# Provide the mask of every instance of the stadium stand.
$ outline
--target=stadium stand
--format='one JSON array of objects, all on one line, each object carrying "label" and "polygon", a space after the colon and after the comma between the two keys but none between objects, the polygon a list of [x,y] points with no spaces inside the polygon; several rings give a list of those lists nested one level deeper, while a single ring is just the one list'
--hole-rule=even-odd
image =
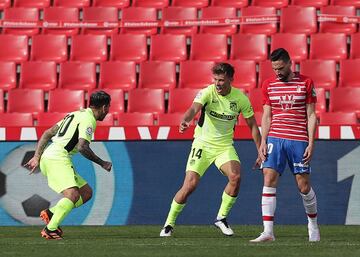
[{"label": "stadium stand", "polygon": [[153,113],[143,113],[138,112],[134,113],[122,113],[117,116],[118,124],[120,126],[149,126],[154,125],[154,117]]},{"label": "stadium stand", "polygon": [[262,89],[260,88],[255,88],[251,90],[250,91],[248,96],[253,108],[254,112],[261,112],[263,111],[262,94]]},{"label": "stadium stand", "polygon": [[41,113],[37,115],[36,124],[37,126],[50,127],[52,126],[63,119],[68,113],[64,112],[65,113],[55,112],[44,112],[46,113]]},{"label": "stadium stand", "polygon": [[[181,122],[184,115],[183,113],[169,113],[165,114],[158,114],[157,117],[157,125],[162,126],[179,126],[179,125]],[[193,121],[189,124],[193,125]]]},{"label": "stadium stand", "polygon": [[311,35],[310,41],[310,48],[309,59],[330,59],[338,61],[342,60],[347,58],[347,49],[346,36],[345,34],[325,33],[320,33]]},{"label": "stadium stand", "polygon": [[[26,113],[31,113],[34,115],[44,112],[44,94],[43,90],[39,89],[13,89],[8,92],[7,112],[11,113],[15,112]],[[21,101],[18,100],[21,99]]]},{"label": "stadium stand", "polygon": [[[17,84],[16,77],[16,66],[14,62],[4,62],[0,61],[0,90],[9,90],[15,88],[16,88]],[[0,96],[2,94],[1,92]]]},{"label": "stadium stand", "polygon": [[108,62],[104,62],[100,64],[99,87],[105,90],[112,89],[121,89],[126,91],[134,89],[136,86],[136,67],[135,62],[127,61],[110,61]]},{"label": "stadium stand", "polygon": [[[106,89],[106,91],[111,97],[111,103],[109,111],[109,113],[113,114],[115,116],[125,111],[124,92],[122,89]],[[91,92],[89,92],[88,97],[88,103],[90,99]]]},{"label": "stadium stand", "polygon": [[[8,8],[4,9],[4,13],[3,15],[5,20],[13,22],[23,22],[23,21],[36,23],[39,19],[39,11],[37,8],[23,7],[18,7],[14,8]],[[3,28],[3,33],[6,34],[15,34],[31,36],[32,35],[38,34],[40,30],[39,29],[39,28],[34,27],[36,28]]]},{"label": "stadium stand", "polygon": [[[151,89],[145,88],[147,89],[136,89],[129,91],[128,96],[128,112],[136,112],[151,113],[156,114],[165,112],[164,91],[163,89]],[[147,99],[147,101],[139,100],[140,99]]]},{"label": "stadium stand", "polygon": [[209,5],[209,1],[207,0],[173,0],[172,3],[173,6],[181,6],[192,7],[201,8],[205,7]]},{"label": "stadium stand", "polygon": [[290,2],[294,5],[307,6],[315,7],[317,8],[322,7],[328,5],[329,0],[293,0]]},{"label": "stadium stand", "polygon": [[194,34],[192,37],[190,53],[190,60],[198,60],[215,61],[219,62],[220,61],[224,61],[228,59],[227,54],[228,54],[227,47],[227,39],[226,35],[222,34]]},{"label": "stadium stand", "polygon": [[336,87],[337,81],[336,66],[336,62],[333,60],[304,60],[300,62],[300,72],[304,75],[308,76],[313,80],[316,87],[317,88],[323,88],[327,90]]},{"label": "stadium stand", "polygon": [[360,7],[360,0],[331,0],[331,4],[334,5],[338,5],[353,6],[358,7],[356,8]]},{"label": "stadium stand", "polygon": [[33,117],[31,113],[2,113],[0,116],[0,127],[10,127],[14,126],[29,127],[33,126]]},{"label": "stadium stand", "polygon": [[17,7],[31,7],[42,8],[49,7],[51,2],[51,0],[14,0],[14,6]]},{"label": "stadium stand", "polygon": [[28,59],[28,37],[24,35],[0,35],[0,61],[13,61],[18,63],[29,60]]},{"label": "stadium stand", "polygon": [[360,87],[353,88],[349,87],[344,87],[340,88],[335,88],[331,90],[330,95],[330,112],[355,112],[357,116],[357,118],[360,118]]},{"label": "stadium stand", "polygon": [[1,88],[0,91],[0,115],[2,115],[2,112],[3,114],[5,108],[4,105],[4,92]]},{"label": "stadium stand", "polygon": [[327,111],[326,102],[326,93],[324,88],[315,88],[317,97],[316,108],[316,114],[318,118],[320,114],[325,112]]},{"label": "stadium stand", "polygon": [[176,87],[176,78],[175,63],[170,61],[147,61],[140,64],[139,88],[160,88],[168,91],[168,90]]},{"label": "stadium stand", "polygon": [[[198,15],[197,13],[197,9],[194,7],[184,7],[174,6],[170,6],[165,8],[162,10],[162,18],[164,21],[169,20],[167,21],[186,20],[196,20]],[[190,36],[196,33],[197,33],[198,27],[196,26],[186,26],[182,27],[163,27],[161,28],[161,32],[165,34],[182,34],[188,36]]]},{"label": "stadium stand", "polygon": [[360,58],[360,33],[355,33],[351,35],[351,40],[350,53],[350,57],[354,59],[359,58]]},{"label": "stadium stand", "polygon": [[119,34],[117,35],[113,35],[111,39],[110,56],[110,60],[117,61],[132,61],[139,62],[147,60],[148,56],[147,51],[146,35],[137,34],[139,35],[131,34]]},{"label": "stadium stand", "polygon": [[281,47],[287,49],[293,61],[294,59],[295,62],[307,59],[308,52],[307,49],[308,49],[307,42],[307,38],[305,34],[280,33],[276,33],[278,34],[273,34],[271,38],[271,51]]},{"label": "stadium stand", "polygon": [[169,90],[168,109],[168,113],[179,113],[183,114],[191,105],[195,97],[200,90],[199,89],[189,88],[184,88],[182,89],[177,88]]},{"label": "stadium stand", "polygon": [[155,60],[172,61],[179,62],[187,59],[186,39],[185,35],[160,34],[151,36],[150,55],[150,60]]},{"label": "stadium stand", "polygon": [[[343,33],[350,34],[356,32],[357,26],[355,23],[350,23],[328,22],[320,22],[320,32],[325,33]],[[353,6],[323,6],[320,10],[321,14],[334,15],[355,16],[356,16],[356,8]]]},{"label": "stadium stand", "polygon": [[360,59],[351,59],[349,60],[344,60],[340,61],[339,84],[339,87],[356,87],[360,88]]},{"label": "stadium stand", "polygon": [[[118,9],[115,7],[84,7],[83,10],[83,19],[81,19],[85,22],[108,22],[117,23],[119,20],[119,16]],[[94,29],[88,28],[84,28],[83,31],[86,34],[98,34],[105,35],[109,36],[115,33],[118,33],[118,28],[112,28],[108,29],[104,28]]]},{"label": "stadium stand", "polygon": [[357,124],[357,118],[355,113],[353,112],[332,112],[328,113],[321,113],[320,116],[320,124],[323,125],[353,125]]},{"label": "stadium stand", "polygon": [[30,60],[35,61],[47,61],[62,62],[67,61],[68,57],[67,48],[67,39],[65,35],[39,34],[41,35],[34,35],[32,38],[32,43],[30,56]]},{"label": "stadium stand", "polygon": [[[201,18],[204,19],[218,19],[225,18],[232,19],[237,18],[236,8],[232,7],[216,6],[209,6],[211,7],[202,8],[202,13]],[[231,35],[236,33],[237,31],[237,25],[232,25],[210,26],[200,26],[200,32],[203,33],[207,33],[222,34]]]},{"label": "stadium stand", "polygon": [[96,78],[95,63],[91,62],[81,62],[77,61],[73,62],[72,61],[66,62],[60,64],[59,87],[67,89],[75,89],[90,90],[96,88]]},{"label": "stadium stand", "polygon": [[252,5],[259,6],[269,6],[273,7],[280,8],[288,6],[289,2],[289,0],[257,0],[253,0],[252,3]]},{"label": "stadium stand", "polygon": [[248,91],[256,87],[256,62],[252,60],[232,60],[227,62],[235,67],[235,71],[233,83],[234,87],[240,88],[245,91]]},{"label": "stadium stand", "polygon": [[169,0],[133,0],[132,2],[132,6],[141,7],[152,7],[160,9],[161,8],[167,7],[169,4]]},{"label": "stadium stand", "polygon": [[11,0],[0,0],[0,10],[7,8],[9,8],[11,5]]},{"label": "stadium stand", "polygon": [[[157,12],[156,8],[146,7],[130,7],[122,10],[122,21],[125,22],[140,22],[138,21],[147,22],[156,22],[157,20]],[[122,28],[121,31],[123,33],[144,34],[148,36],[153,35],[157,33],[157,27],[152,27],[140,28],[136,27],[138,28]]]},{"label": "stadium stand", "polygon": [[267,37],[263,34],[236,34],[232,36],[232,40],[230,58],[233,59],[245,59],[259,61],[267,59],[268,55]]},{"label": "stadium stand", "polygon": [[[43,16],[44,21],[51,22],[68,22],[70,23],[75,22],[79,22],[79,9],[75,7],[50,7],[44,9]],[[48,34],[60,34],[68,36],[78,34],[79,30],[79,28],[43,28],[43,33]]]},{"label": "stadium stand", "polygon": [[54,62],[30,61],[29,62],[25,62],[21,64],[20,82],[20,88],[36,89],[40,89],[48,91],[53,89],[57,87],[57,82],[56,63]]},{"label": "stadium stand", "polygon": [[90,0],[54,0],[54,6],[74,7],[78,7],[79,8],[83,7],[90,6]]},{"label": "stadium stand", "polygon": [[124,8],[129,6],[130,4],[130,0],[92,0],[93,6],[100,6],[109,7]]},{"label": "stadium stand", "polygon": [[72,36],[72,40],[70,54],[70,61],[86,61],[99,62],[106,61],[108,57],[107,50],[107,39],[105,35],[86,35],[80,34],[82,35],[76,35]]},{"label": "stadium stand", "polygon": [[308,34],[317,33],[317,29],[316,8],[312,7],[292,6],[288,6],[287,8],[283,8],[280,20],[280,32],[285,33],[303,33]]},{"label": "stadium stand", "polygon": [[52,90],[49,92],[48,101],[48,112],[56,112],[65,113],[80,109],[85,107],[85,94],[83,90],[79,90],[59,89],[55,89],[57,90]]},{"label": "stadium stand", "polygon": [[214,6],[225,6],[234,7],[238,9],[244,7],[248,6],[248,0],[212,0],[211,3]]},{"label": "stadium stand", "polygon": [[[240,27],[240,32],[243,33],[253,33],[269,35],[273,34],[277,32],[277,23],[267,23],[263,24],[241,24]],[[276,8],[274,7],[268,6],[270,7],[262,6],[250,6],[246,7],[241,10],[241,15],[244,16],[265,16],[276,15]]]},{"label": "stadium stand", "polygon": [[211,69],[215,63],[212,61],[185,61],[180,63],[179,84],[179,88],[202,88],[208,85],[211,80],[212,82],[212,74]]}]

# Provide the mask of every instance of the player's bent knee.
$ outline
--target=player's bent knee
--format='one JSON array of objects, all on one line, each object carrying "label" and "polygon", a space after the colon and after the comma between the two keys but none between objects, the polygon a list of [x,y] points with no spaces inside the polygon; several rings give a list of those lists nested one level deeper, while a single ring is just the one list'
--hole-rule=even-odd
[{"label": "player's bent knee", "polygon": [[229,176],[228,177],[229,181],[233,184],[240,184],[241,178],[240,173],[231,172]]}]

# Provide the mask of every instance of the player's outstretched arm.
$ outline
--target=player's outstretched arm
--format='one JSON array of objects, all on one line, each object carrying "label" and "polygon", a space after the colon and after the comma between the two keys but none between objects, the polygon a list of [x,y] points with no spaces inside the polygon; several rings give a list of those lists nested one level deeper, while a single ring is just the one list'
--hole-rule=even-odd
[{"label": "player's outstretched arm", "polygon": [[179,132],[182,133],[189,127],[190,123],[199,111],[202,109],[203,105],[199,103],[194,102],[188,110],[186,111],[182,120],[180,123],[179,128]]},{"label": "player's outstretched arm", "polygon": [[86,140],[82,138],[79,138],[79,140],[77,148],[80,153],[86,158],[98,164],[104,169],[108,171],[110,171],[112,167],[112,163],[107,161],[102,160],[102,159],[95,154],[92,150],[89,145],[90,145],[89,141]]},{"label": "player's outstretched arm", "polygon": [[24,166],[29,167],[30,169],[30,174],[32,174],[39,165],[40,160],[41,156],[45,149],[48,143],[53,136],[55,136],[59,129],[59,125],[55,125],[49,129],[46,130],[41,137],[37,145],[34,155]]}]

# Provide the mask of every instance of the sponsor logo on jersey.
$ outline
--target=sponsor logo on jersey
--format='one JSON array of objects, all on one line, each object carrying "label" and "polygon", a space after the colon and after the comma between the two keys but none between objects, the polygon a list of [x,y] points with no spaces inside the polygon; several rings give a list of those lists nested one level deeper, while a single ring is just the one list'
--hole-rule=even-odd
[{"label": "sponsor logo on jersey", "polygon": [[214,117],[219,119],[226,120],[232,120],[237,116],[233,115],[220,114],[214,111],[210,111],[210,113],[209,114]]},{"label": "sponsor logo on jersey", "polygon": [[88,127],[86,130],[86,134],[90,136],[93,134],[93,131],[92,127]]},{"label": "sponsor logo on jersey", "polygon": [[292,95],[282,95],[284,96],[280,96],[279,103],[283,110],[287,110],[292,109],[292,107],[295,102],[294,96]]}]

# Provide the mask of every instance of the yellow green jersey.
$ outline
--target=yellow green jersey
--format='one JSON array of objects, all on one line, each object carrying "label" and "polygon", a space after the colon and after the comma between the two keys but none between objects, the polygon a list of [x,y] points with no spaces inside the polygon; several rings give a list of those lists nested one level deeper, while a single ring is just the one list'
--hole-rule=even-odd
[{"label": "yellow green jersey", "polygon": [[194,137],[196,141],[200,141],[213,147],[222,147],[231,146],[233,143],[234,128],[239,115],[242,114],[244,118],[249,118],[254,115],[253,109],[247,96],[239,89],[232,87],[230,93],[225,96],[219,95],[216,91],[215,85],[213,84],[200,91],[195,98],[194,102],[202,104],[201,116],[195,129]]},{"label": "yellow green jersey", "polygon": [[59,129],[56,135],[52,137],[52,143],[47,147],[42,155],[43,156],[49,159],[69,159],[74,154],[78,152],[76,147],[80,137],[90,142],[96,128],[96,120],[92,111],[91,108],[87,108],[67,114],[62,120],[57,123]]}]

